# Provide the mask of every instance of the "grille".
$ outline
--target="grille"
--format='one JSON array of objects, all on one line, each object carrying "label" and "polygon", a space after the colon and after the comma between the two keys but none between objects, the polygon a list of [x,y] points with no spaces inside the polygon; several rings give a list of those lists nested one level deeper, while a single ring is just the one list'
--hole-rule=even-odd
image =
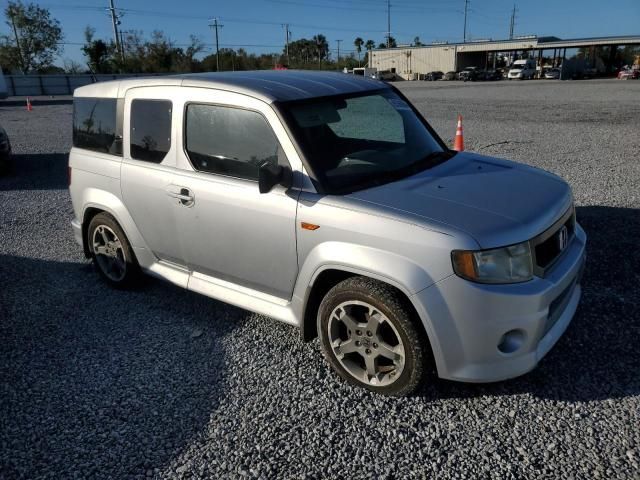
[{"label": "grille", "polygon": [[572,241],[575,231],[575,212],[572,206],[560,220],[549,229],[531,241],[534,251],[537,274],[544,276],[544,272],[556,262],[563,252],[560,248],[560,231],[566,226],[568,233],[568,243]]}]

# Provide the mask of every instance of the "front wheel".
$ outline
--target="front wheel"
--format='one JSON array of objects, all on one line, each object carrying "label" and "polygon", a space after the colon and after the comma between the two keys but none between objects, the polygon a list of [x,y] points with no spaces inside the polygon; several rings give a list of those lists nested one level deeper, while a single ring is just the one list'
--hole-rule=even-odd
[{"label": "front wheel", "polygon": [[335,371],[348,382],[385,395],[402,396],[411,393],[422,379],[428,343],[424,335],[415,323],[415,315],[407,301],[399,292],[385,284],[365,277],[352,277],[338,284],[329,291],[321,303],[318,314],[318,329],[325,357]]}]

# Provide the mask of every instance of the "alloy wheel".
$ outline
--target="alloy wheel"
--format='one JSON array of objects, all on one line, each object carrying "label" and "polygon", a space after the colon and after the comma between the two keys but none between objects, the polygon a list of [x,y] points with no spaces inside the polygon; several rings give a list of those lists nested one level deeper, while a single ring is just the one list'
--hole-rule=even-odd
[{"label": "alloy wheel", "polygon": [[373,386],[383,386],[390,385],[400,377],[404,369],[406,355],[404,345],[398,331],[387,316],[375,307],[365,302],[353,300],[338,305],[331,313],[328,324],[328,336],[332,351],[342,367],[355,379]]}]

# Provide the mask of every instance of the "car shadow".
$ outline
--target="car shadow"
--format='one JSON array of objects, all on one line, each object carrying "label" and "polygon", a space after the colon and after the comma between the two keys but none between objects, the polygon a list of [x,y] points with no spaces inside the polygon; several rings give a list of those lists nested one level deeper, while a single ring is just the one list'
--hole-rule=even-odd
[{"label": "car shadow", "polygon": [[640,301],[640,256],[637,252],[637,242],[640,237],[640,211],[636,209],[599,206],[577,207],[577,219],[587,233],[587,264],[582,283],[583,293],[581,303],[571,324],[555,346],[533,371],[515,379],[489,384],[466,384],[435,379],[421,387],[416,395],[428,400],[488,396],[515,395],[525,393],[544,399],[574,402],[582,402],[640,395],[640,378],[637,373],[640,357],[637,341],[640,336],[640,323],[638,319],[638,305]]},{"label": "car shadow", "polygon": [[33,154],[13,154],[10,159],[7,172],[0,176],[0,191],[21,190],[59,190],[68,188],[68,153],[35,153]]},{"label": "car shadow", "polygon": [[33,478],[51,475],[60,478],[107,476],[114,478],[132,478],[169,465],[209,421],[225,391],[226,357],[222,340],[240,324],[245,312],[157,281],[150,281],[139,291],[116,291],[104,285],[87,262],[59,262],[0,254],[0,409],[2,413],[2,451],[0,455],[0,478]]}]

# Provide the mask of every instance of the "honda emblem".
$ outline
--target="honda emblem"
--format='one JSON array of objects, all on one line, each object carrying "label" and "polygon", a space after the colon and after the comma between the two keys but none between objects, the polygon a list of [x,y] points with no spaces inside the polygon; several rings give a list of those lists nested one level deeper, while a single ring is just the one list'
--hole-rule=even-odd
[{"label": "honda emblem", "polygon": [[569,234],[568,230],[566,226],[563,226],[560,230],[558,236],[558,243],[560,251],[564,251],[566,248],[568,244],[569,240]]}]

